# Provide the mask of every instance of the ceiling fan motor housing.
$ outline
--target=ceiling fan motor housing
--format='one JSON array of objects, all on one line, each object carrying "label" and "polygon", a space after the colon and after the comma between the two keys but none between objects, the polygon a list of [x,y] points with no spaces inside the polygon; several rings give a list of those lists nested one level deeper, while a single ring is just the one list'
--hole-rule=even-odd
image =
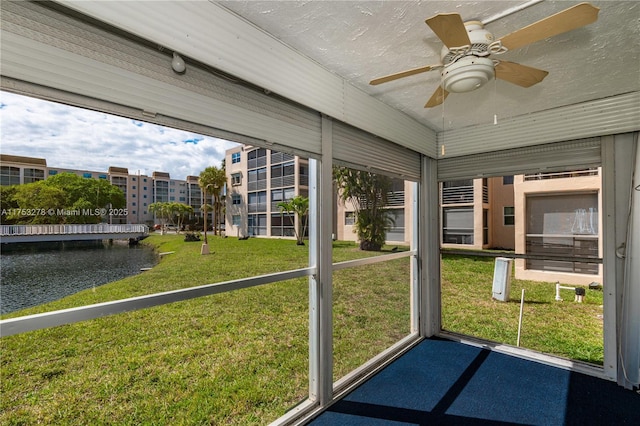
[{"label": "ceiling fan motor housing", "polygon": [[454,93],[462,93],[472,91],[481,87],[494,77],[494,63],[492,59],[470,55],[460,58],[442,71],[443,85],[446,91]]},{"label": "ceiling fan motor housing", "polygon": [[449,48],[445,46],[441,53],[442,63],[445,65],[441,73],[444,89],[449,92],[456,93],[462,93],[471,91],[481,87],[493,78],[495,74],[493,60],[489,59],[489,46],[494,40],[493,34],[483,28],[482,22],[477,21],[470,21],[465,23],[471,45],[467,47],[459,46]]}]

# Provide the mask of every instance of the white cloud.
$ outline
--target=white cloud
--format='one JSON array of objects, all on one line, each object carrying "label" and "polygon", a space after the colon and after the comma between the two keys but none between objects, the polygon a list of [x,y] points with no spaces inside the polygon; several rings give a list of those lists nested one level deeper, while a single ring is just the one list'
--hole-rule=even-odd
[{"label": "white cloud", "polygon": [[184,179],[189,175],[197,175],[208,166],[220,166],[225,150],[237,144],[228,141],[130,119],[0,91],[0,152],[6,154],[45,158],[49,167],[101,171],[107,171],[110,166],[128,168],[130,174],[140,173],[150,175],[154,171],[168,172],[173,179]]}]

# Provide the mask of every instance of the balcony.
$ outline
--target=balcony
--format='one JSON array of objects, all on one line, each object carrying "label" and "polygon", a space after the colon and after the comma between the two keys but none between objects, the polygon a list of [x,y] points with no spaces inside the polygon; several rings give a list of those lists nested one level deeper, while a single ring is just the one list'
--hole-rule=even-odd
[{"label": "balcony", "polygon": [[474,188],[472,184],[468,186],[460,186],[454,187],[442,188],[441,197],[441,204],[445,205],[450,204],[472,204],[474,201]]},{"label": "balcony", "polygon": [[546,173],[524,174],[524,181],[542,180],[553,179],[570,178],[590,176],[596,176],[599,174],[599,170],[596,168],[589,169],[573,171],[550,173]]}]

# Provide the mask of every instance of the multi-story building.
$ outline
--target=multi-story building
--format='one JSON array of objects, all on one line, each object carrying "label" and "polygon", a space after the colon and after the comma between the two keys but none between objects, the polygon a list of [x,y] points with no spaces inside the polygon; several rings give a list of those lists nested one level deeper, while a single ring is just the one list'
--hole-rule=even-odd
[{"label": "multi-story building", "polygon": [[226,200],[226,222],[225,226],[227,235],[242,236],[280,236],[291,237],[295,235],[294,226],[298,226],[294,215],[281,212],[278,203],[290,200],[296,196],[308,197],[308,160],[286,153],[248,146],[239,146],[226,151],[225,163],[228,185]]},{"label": "multi-story building", "polygon": [[446,248],[489,249],[513,250],[528,257],[515,259],[515,275],[518,279],[585,285],[594,282],[602,283],[602,266],[596,259],[602,257],[602,243],[601,232],[598,225],[601,221],[601,178],[599,168],[558,173],[543,173],[445,182],[441,184],[442,245]]},{"label": "multi-story building", "polygon": [[62,173],[73,173],[84,178],[101,179],[107,180],[122,190],[125,196],[127,212],[127,216],[114,216],[109,218],[110,223],[146,223],[153,226],[155,219],[154,214],[149,211],[148,206],[155,202],[163,202],[174,201],[194,206],[194,210],[199,213],[202,203],[202,195],[197,184],[197,177],[191,175],[187,181],[171,179],[169,173],[153,171],[152,176],[137,174],[130,174],[127,168],[110,166],[107,172],[94,171],[53,167],[47,165],[46,159],[11,155],[0,154],[0,184],[4,186],[29,183]]},{"label": "multi-story building", "polygon": [[[267,149],[248,146],[238,146],[227,151],[225,160],[227,177],[229,188],[226,204],[226,223],[227,235],[246,236],[293,237],[298,218],[291,214],[281,212],[278,203],[290,200],[297,195],[308,197],[308,160],[297,156]],[[398,244],[409,244],[411,228],[404,225],[411,222],[411,200],[404,194],[411,194],[411,183],[398,179],[393,179],[393,186],[388,198],[387,208],[393,221],[393,226],[387,234],[387,242]],[[356,241],[357,237],[354,228],[355,217],[353,205],[339,201],[336,193],[334,205],[334,237],[339,240]]]}]

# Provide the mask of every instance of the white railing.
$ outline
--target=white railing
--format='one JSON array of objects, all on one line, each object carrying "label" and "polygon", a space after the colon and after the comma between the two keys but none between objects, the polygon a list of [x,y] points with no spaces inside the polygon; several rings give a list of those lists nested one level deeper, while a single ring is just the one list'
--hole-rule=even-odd
[{"label": "white railing", "polygon": [[550,173],[546,173],[524,174],[524,181],[539,180],[566,178],[580,177],[587,176],[596,176],[599,174],[599,170],[596,168],[592,168],[588,169],[563,172]]},{"label": "white railing", "polygon": [[148,226],[143,224],[48,224],[40,224],[36,225],[0,225],[0,236],[7,236],[49,235],[98,234],[148,234]]}]

